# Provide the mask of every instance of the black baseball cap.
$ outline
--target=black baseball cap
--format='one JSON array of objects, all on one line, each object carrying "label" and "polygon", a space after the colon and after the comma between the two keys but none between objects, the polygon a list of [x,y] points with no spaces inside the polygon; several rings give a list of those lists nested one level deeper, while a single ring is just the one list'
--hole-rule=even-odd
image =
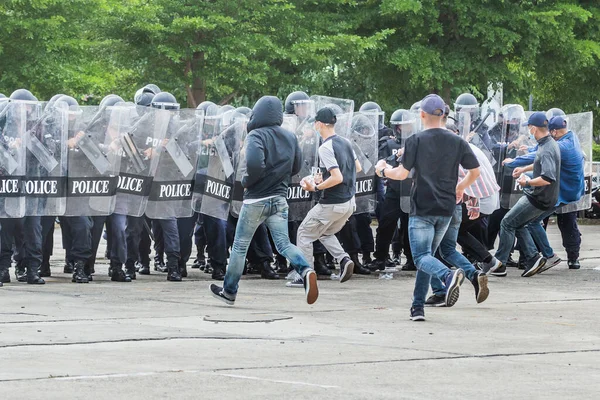
[{"label": "black baseball cap", "polygon": [[316,121],[321,122],[327,124],[333,125],[337,122],[337,118],[334,112],[331,108],[327,107],[326,107],[319,109],[315,117],[310,121],[312,122]]}]

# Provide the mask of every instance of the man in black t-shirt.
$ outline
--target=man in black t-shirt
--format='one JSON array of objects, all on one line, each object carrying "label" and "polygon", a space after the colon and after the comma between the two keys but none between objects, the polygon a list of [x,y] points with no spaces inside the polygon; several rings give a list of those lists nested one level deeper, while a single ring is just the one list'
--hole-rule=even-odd
[{"label": "man in black t-shirt", "polygon": [[[456,204],[462,199],[465,189],[471,185],[479,175],[479,164],[468,143],[458,136],[443,128],[444,102],[438,95],[429,95],[422,100],[420,115],[425,130],[407,139],[400,166],[393,168],[382,159],[375,168],[378,174],[389,179],[405,180],[414,169],[413,185],[411,193],[411,207],[409,223],[409,237],[414,260],[418,270],[415,285],[411,315],[412,321],[424,321],[424,304],[432,275],[438,277],[446,286],[446,306],[453,306],[459,298],[459,288],[464,278],[464,271],[460,269],[452,271],[433,256],[448,227]],[[458,176],[459,164],[468,171],[466,177],[458,184]]]}]

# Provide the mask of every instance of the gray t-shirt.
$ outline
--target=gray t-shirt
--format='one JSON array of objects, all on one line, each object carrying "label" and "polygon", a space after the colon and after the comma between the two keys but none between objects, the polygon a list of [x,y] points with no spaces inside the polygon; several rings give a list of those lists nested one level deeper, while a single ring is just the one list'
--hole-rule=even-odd
[{"label": "gray t-shirt", "polygon": [[551,184],[545,186],[531,187],[525,188],[524,192],[532,205],[541,210],[548,210],[552,208],[556,205],[558,199],[560,186],[560,177],[561,159],[559,146],[550,136],[546,136],[538,141],[538,148],[533,166],[533,179],[541,177]]},{"label": "gray t-shirt", "polygon": [[323,180],[329,179],[331,169],[339,169],[343,177],[343,182],[333,187],[324,190],[319,203],[324,204],[341,204],[350,200],[354,197],[356,190],[355,186],[356,178],[356,163],[355,165],[356,156],[349,141],[347,139],[334,135],[325,140],[318,150],[320,165],[324,170],[323,175]]}]

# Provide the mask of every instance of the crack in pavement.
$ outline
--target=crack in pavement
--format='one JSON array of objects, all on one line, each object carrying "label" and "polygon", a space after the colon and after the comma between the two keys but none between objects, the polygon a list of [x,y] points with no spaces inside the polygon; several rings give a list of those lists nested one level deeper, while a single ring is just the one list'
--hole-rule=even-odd
[{"label": "crack in pavement", "polygon": [[310,338],[271,338],[259,337],[221,336],[169,336],[167,337],[145,338],[115,339],[92,341],[66,342],[46,343],[24,343],[0,345],[0,349],[26,347],[38,347],[61,346],[86,345],[94,344],[117,343],[137,342],[156,341],[185,340],[244,340],[267,341],[290,341],[288,342],[308,340]]},{"label": "crack in pavement", "polygon": [[[345,362],[313,364],[303,364],[268,366],[226,368],[212,369],[190,370],[166,370],[147,372],[121,373],[113,374],[85,375],[77,375],[73,376],[69,375],[26,378],[0,379],[0,383],[53,380],[61,381],[68,380],[104,379],[115,378],[125,378],[140,377],[171,373],[184,373],[205,374],[210,373],[222,376],[229,376],[219,372],[235,371],[269,370],[295,368],[307,368],[341,366],[366,365],[430,361],[457,360],[470,359],[485,359],[507,357],[537,356],[567,354],[599,353],[600,349],[583,349],[581,350],[571,350],[539,352],[505,353],[498,353],[436,357],[424,357],[400,359],[380,360],[349,361]],[[262,380],[268,381],[270,380],[261,378],[232,375],[231,377]],[[307,384],[302,382],[284,382],[290,383]],[[285,383],[282,381],[272,381],[275,383]]]}]

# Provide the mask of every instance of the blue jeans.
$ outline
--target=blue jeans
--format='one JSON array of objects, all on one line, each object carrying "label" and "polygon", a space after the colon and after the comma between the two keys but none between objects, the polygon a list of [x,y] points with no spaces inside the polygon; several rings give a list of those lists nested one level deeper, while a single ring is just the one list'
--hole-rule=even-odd
[{"label": "blue jeans", "polygon": [[416,276],[415,286],[413,296],[413,308],[421,308],[424,306],[430,283],[431,276],[435,276],[441,280],[445,280],[446,276],[451,272],[445,265],[434,257],[435,252],[440,244],[448,228],[452,217],[438,216],[431,216],[427,217],[411,215],[409,219],[409,234],[411,250],[415,264],[418,270]]},{"label": "blue jeans", "polygon": [[515,237],[518,239],[520,251],[526,261],[533,259],[538,253],[535,244],[529,231],[527,225],[545,213],[546,211],[538,209],[532,205],[525,195],[515,205],[504,217],[500,225],[500,231],[499,235],[500,239],[499,245],[495,257],[504,264],[506,264],[513,246]]},{"label": "blue jeans", "polygon": [[251,204],[243,204],[240,213],[228,266],[224,280],[224,289],[227,295],[234,298],[237,293],[240,279],[242,275],[248,248],[256,230],[263,222],[267,225],[279,254],[285,257],[302,277],[306,270],[310,268],[310,265],[297,246],[291,245],[288,234],[288,212],[289,208],[285,197],[278,196]]},{"label": "blue jeans", "polygon": [[542,221],[546,218],[552,215],[556,210],[556,208],[552,208],[552,209],[545,212],[527,225],[527,228],[535,243],[545,258],[549,258],[554,255],[554,251],[550,245],[548,239],[546,231],[542,225]]},{"label": "blue jeans", "polygon": [[[442,259],[449,264],[464,271],[467,279],[471,280],[475,277],[476,271],[475,267],[463,255],[456,251],[456,247],[459,229],[462,222],[462,205],[458,204],[456,207],[449,226],[439,246],[439,253]],[[431,285],[433,293],[437,295],[445,295],[446,291],[445,286],[439,278],[435,276],[431,278]]]}]

